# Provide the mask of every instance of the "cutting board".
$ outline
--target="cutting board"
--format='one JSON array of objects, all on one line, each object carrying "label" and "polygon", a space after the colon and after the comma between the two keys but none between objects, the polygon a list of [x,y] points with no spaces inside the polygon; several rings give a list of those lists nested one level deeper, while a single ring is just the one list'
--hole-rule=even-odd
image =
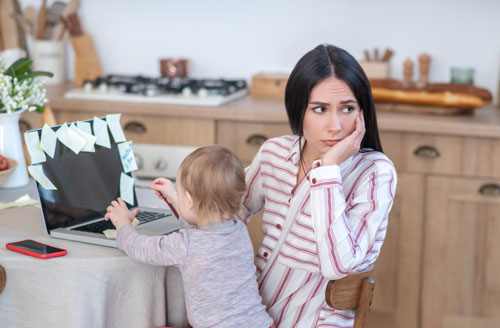
[{"label": "cutting board", "polygon": [[20,48],[27,51],[26,42],[26,37],[24,32],[18,21],[12,17],[12,13],[17,13],[22,14],[19,4],[17,0],[0,0],[0,32],[1,36],[0,38],[1,42],[0,46],[0,50],[15,48]]},{"label": "cutting board", "polygon": [[475,109],[466,109],[450,107],[429,106],[421,105],[416,105],[397,103],[388,103],[376,102],[375,107],[377,112],[395,112],[411,114],[424,115],[465,115],[472,114]]}]

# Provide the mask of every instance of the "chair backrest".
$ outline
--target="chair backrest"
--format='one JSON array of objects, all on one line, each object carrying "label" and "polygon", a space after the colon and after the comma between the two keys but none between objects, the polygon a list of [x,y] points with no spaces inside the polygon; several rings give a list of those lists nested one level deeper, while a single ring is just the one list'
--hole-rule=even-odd
[{"label": "chair backrest", "polygon": [[368,321],[368,316],[373,296],[375,282],[370,277],[374,270],[373,265],[369,270],[349,275],[341,279],[329,281],[326,291],[326,301],[328,305],[335,309],[340,310],[355,309],[356,311],[354,322],[354,328],[365,328]]},{"label": "chair backrest", "polygon": [[3,266],[0,265],[0,292],[1,294],[4,289],[6,281],[6,274],[4,269]]}]

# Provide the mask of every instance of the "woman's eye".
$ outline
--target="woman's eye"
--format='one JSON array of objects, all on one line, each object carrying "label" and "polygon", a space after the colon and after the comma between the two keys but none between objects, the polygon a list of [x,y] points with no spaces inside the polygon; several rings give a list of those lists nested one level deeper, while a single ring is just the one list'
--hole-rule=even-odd
[{"label": "woman's eye", "polygon": [[327,110],[323,107],[316,107],[312,109],[314,112],[318,113],[322,113],[326,111]]},{"label": "woman's eye", "polygon": [[354,111],[354,107],[349,106],[345,106],[347,107],[342,108],[342,112],[346,113],[350,113],[350,112]]}]

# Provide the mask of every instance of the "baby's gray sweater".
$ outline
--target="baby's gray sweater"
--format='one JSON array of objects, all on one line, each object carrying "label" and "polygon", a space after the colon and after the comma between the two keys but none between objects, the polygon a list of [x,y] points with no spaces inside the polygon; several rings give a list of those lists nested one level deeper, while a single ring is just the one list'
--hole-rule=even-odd
[{"label": "baby's gray sweater", "polygon": [[167,235],[151,237],[139,234],[132,225],[124,225],[117,234],[117,246],[134,260],[152,265],[177,266],[181,272],[184,285],[187,314],[190,324],[195,328],[209,327],[228,328],[269,328],[272,324],[272,320],[266,312],[259,293],[256,279],[253,250],[246,226],[241,221],[236,219],[234,224],[226,225],[222,227],[215,225],[210,227],[206,230],[191,228],[184,228],[179,231]]}]

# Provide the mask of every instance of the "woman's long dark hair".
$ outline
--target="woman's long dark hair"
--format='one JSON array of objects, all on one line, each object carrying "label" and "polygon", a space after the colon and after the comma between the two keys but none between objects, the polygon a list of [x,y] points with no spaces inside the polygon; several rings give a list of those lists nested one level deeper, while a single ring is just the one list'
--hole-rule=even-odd
[{"label": "woman's long dark hair", "polygon": [[360,107],[363,111],[366,131],[361,143],[361,149],[371,149],[382,152],[377,123],[375,109],[369,82],[363,70],[359,64],[349,53],[342,49],[331,45],[320,45],[315,48],[306,54],[300,59],[291,73],[286,86],[285,95],[285,104],[291,129],[293,133],[301,137],[303,136],[303,122],[305,113],[309,100],[312,89],[321,81],[329,77],[334,77],[343,81],[347,84],[353,93]]}]

